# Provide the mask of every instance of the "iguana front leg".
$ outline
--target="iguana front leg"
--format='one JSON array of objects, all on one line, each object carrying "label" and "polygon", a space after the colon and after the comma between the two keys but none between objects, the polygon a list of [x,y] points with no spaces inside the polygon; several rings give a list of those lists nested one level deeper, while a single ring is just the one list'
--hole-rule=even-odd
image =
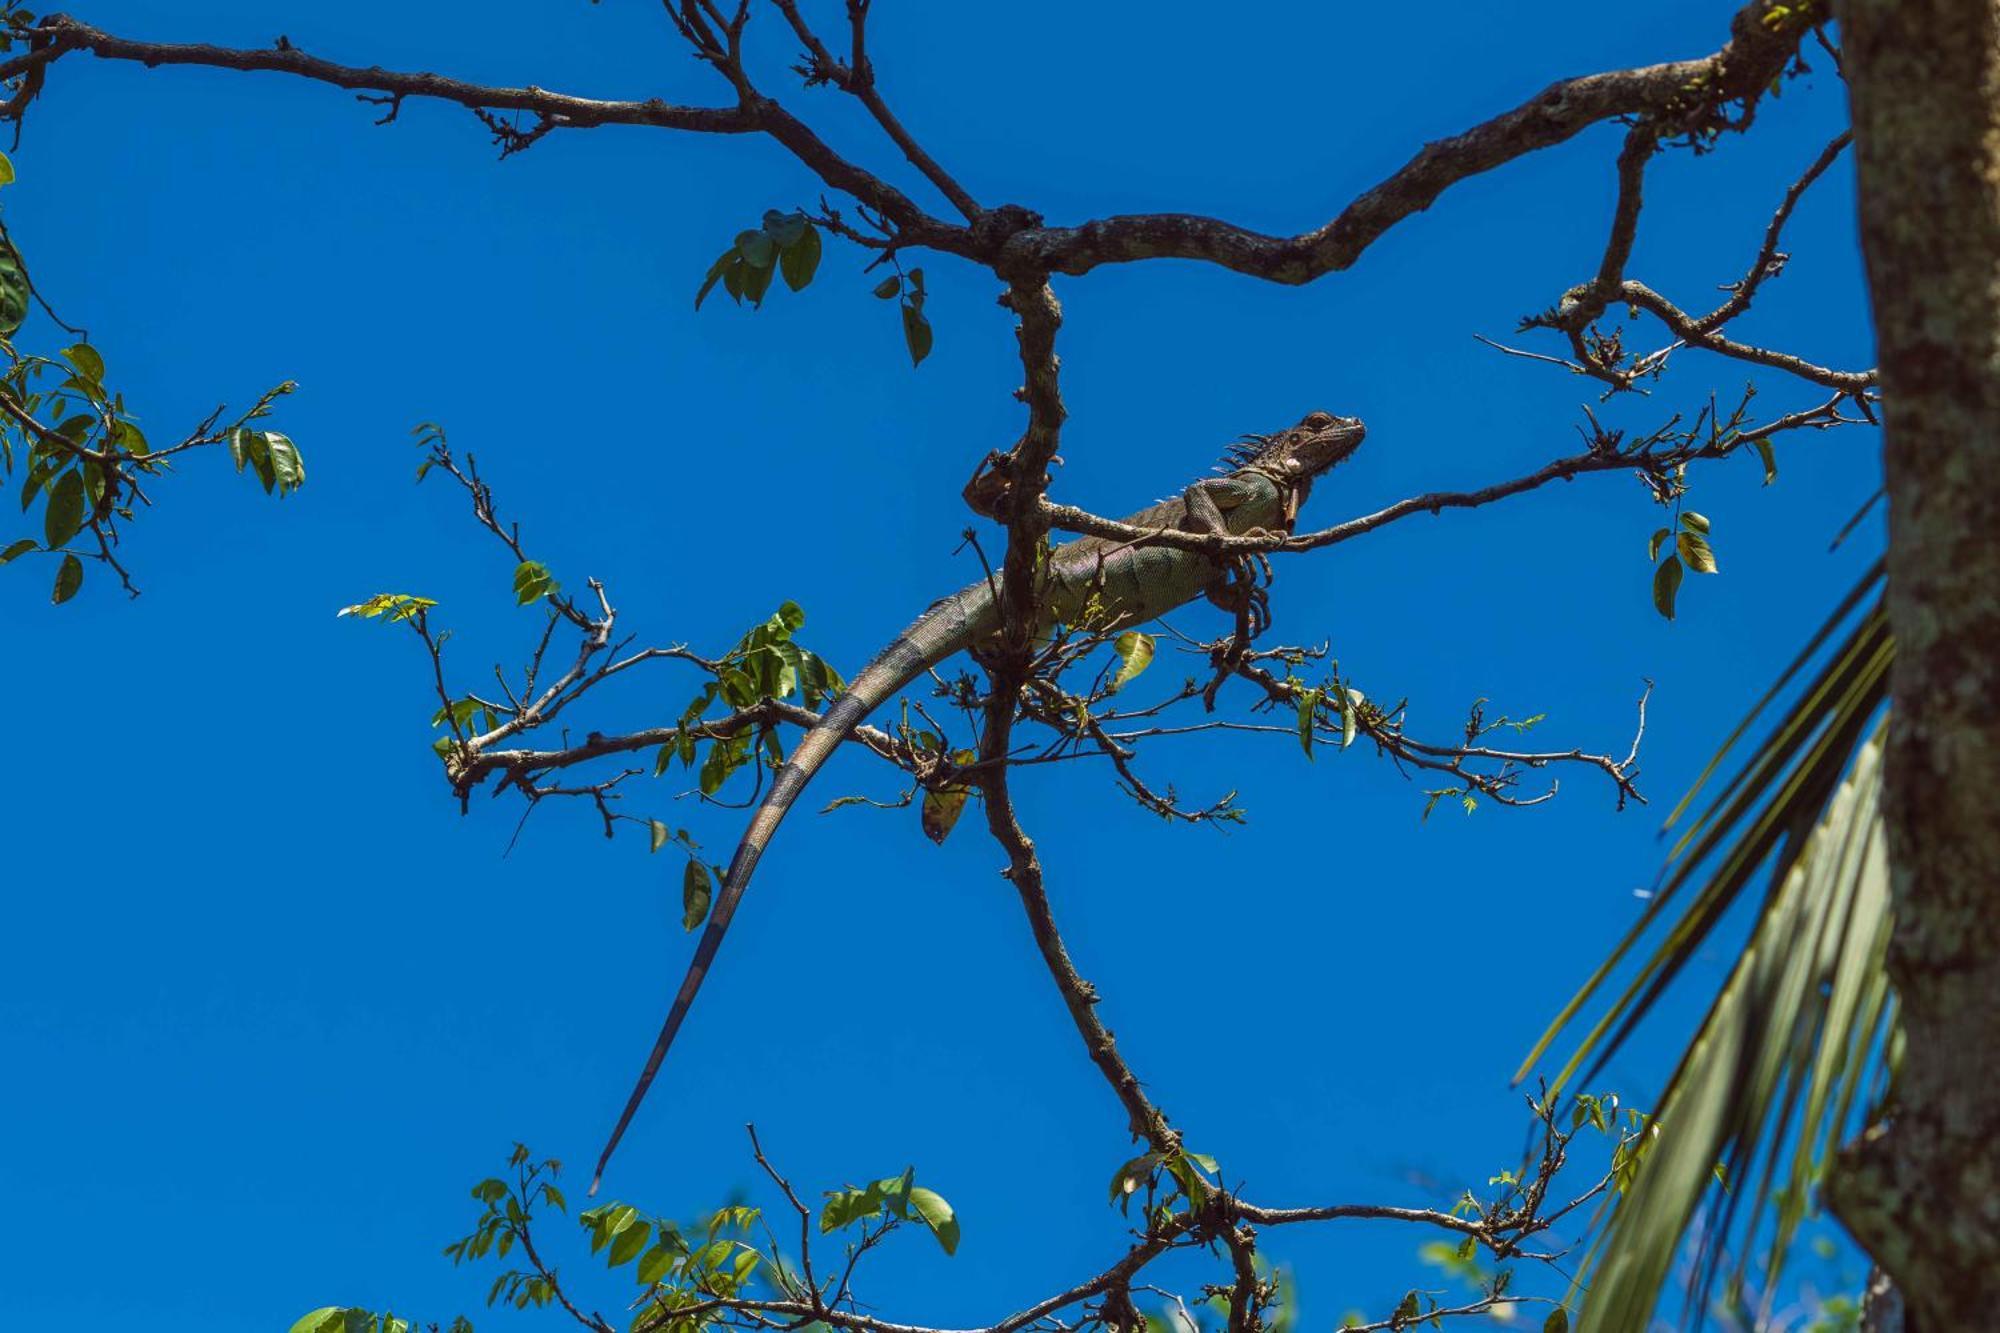
[{"label": "iguana front leg", "polygon": [[[1235,631],[1226,646],[1216,652],[1216,675],[1202,694],[1207,711],[1213,711],[1219,686],[1233,673],[1253,637],[1270,627],[1269,599],[1260,586],[1249,558],[1238,556],[1219,561],[1222,567],[1206,591],[1208,601],[1235,616]],[[1224,511],[1243,498],[1233,479],[1216,479],[1191,485],[1184,494],[1188,529],[1207,534],[1229,533]],[[1259,553],[1254,557],[1267,576],[1270,571],[1269,562]],[[1239,535],[1262,535],[1265,530],[1260,528]]]},{"label": "iguana front leg", "polygon": [[[1243,642],[1269,628],[1270,621],[1268,600],[1249,565],[1254,558],[1268,582],[1271,572],[1269,562],[1260,552],[1250,556],[1227,557],[1219,562],[1223,568],[1204,593],[1213,605],[1238,617],[1238,639]],[[1235,478],[1217,478],[1195,483],[1184,492],[1187,529],[1204,534],[1231,534],[1224,513],[1242,500],[1243,493]],[[1266,529],[1258,528],[1237,535],[1265,535]]]}]

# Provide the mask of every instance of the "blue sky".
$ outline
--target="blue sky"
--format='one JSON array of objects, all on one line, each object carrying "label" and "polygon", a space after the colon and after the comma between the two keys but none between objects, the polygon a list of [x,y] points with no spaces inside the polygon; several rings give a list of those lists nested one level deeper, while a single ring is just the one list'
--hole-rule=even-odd
[{"label": "blue sky", "polygon": [[[990,274],[930,260],[935,354],[914,372],[855,252],[834,245],[814,286],[751,311],[689,302],[708,260],[768,207],[810,206],[820,187],[771,143],[614,129],[556,135],[502,163],[468,113],[412,103],[384,129],[341,91],[269,77],[112,64],[65,59],[29,121],[5,215],[50,299],[90,334],[157,440],[284,377],[302,384],[279,420],[306,452],[309,485],[281,505],[206,456],[160,487],[126,547],[146,594],[130,602],[94,575],[76,602],[51,608],[39,566],[0,569],[0,639],[16,662],[0,1012],[7,1064],[0,1241],[9,1323],[264,1330],[328,1302],[526,1327],[477,1310],[487,1279],[437,1257],[475,1213],[464,1192],[520,1139],[586,1173],[682,972],[677,863],[602,833],[588,808],[542,809],[506,855],[518,808],[481,797],[461,819],[433,760],[424,663],[406,635],[332,614],[383,589],[436,597],[462,682],[526,655],[538,619],[512,605],[509,565],[441,484],[412,487],[414,423],[441,420],[560,579],[603,578],[631,633],[717,652],[787,597],[809,612],[803,641],[850,670],[936,595],[970,580],[958,490],[977,459],[1019,430],[1013,341]],[[1427,1202],[1513,1162],[1524,1124],[1507,1076],[1549,1016],[1639,907],[1661,817],[1731,724],[1881,545],[1873,523],[1833,556],[1827,541],[1877,484],[1876,439],[1859,431],[1793,439],[1771,488],[1749,458],[1698,472],[1691,504],[1711,516],[1723,574],[1690,582],[1671,626],[1650,609],[1645,544],[1658,512],[1629,477],[1599,476],[1284,562],[1274,596],[1280,637],[1328,641],[1354,682],[1448,736],[1473,698],[1544,722],[1547,743],[1623,752],[1643,679],[1656,680],[1641,783],[1655,805],[1616,813],[1607,787],[1577,775],[1543,808],[1420,818],[1420,787],[1361,749],[1308,762],[1287,743],[1160,743],[1146,771],[1195,799],[1237,789],[1251,823],[1233,834],[1163,827],[1083,766],[1032,772],[1018,786],[1068,940],[1128,1058],[1187,1137],[1260,1202]],[[888,1317],[948,1325],[987,1322],[1110,1261],[1124,1234],[1103,1188],[1130,1147],[974,822],[938,850],[906,813],[851,809],[789,823],[606,1189],[661,1212],[687,1215],[757,1183],[742,1124],[807,1191],[916,1166],[964,1220],[956,1258],[912,1235],[877,1256],[865,1289]],[[1056,220],[1172,207],[1286,232],[1316,224],[1417,150],[1569,74],[1710,52],[1725,35],[1730,3],[1497,6],[1448,0],[1414,20],[1385,5],[1293,5],[1230,26],[1204,4],[879,6],[873,53],[900,114],[981,200],[1026,202]],[[1178,489],[1232,438],[1322,408],[1367,419],[1368,445],[1313,496],[1314,521],[1342,519],[1421,490],[1502,480],[1574,447],[1579,383],[1479,346],[1595,270],[1619,131],[1608,126],[1452,190],[1342,273],[1294,291],[1183,263],[1112,267],[1060,285],[1068,428],[1056,496],[1114,515]],[[721,92],[646,3],[391,3],[93,0],[78,15],[127,35],[263,45],[279,34],[328,57],[600,94],[714,102]],[[1838,82],[1822,71],[1764,105],[1754,135],[1656,162],[1632,274],[1695,307],[1744,269],[1780,192],[1845,118]],[[1802,206],[1786,244],[1795,259],[1739,328],[1835,365],[1871,358],[1845,163]],[[1358,1226],[1268,1236],[1316,1328],[1423,1282],[1416,1231]],[[1601,408],[1606,422],[1640,429],[1746,383],[1742,366],[1685,355],[1655,397]],[[624,729],[672,720],[699,681],[672,668],[628,683],[574,726]],[[742,816],[696,806],[677,777],[632,789],[627,809],[687,825],[721,857]],[[898,176],[893,152],[827,92],[785,94],[843,147]],[[1690,995],[1613,1072],[1643,1104],[1695,1005]],[[894,795],[892,776],[845,757],[820,792]],[[579,1246],[569,1265],[590,1304],[622,1308],[627,1281],[594,1278]],[[766,16],[751,27],[773,68],[793,51]],[[1773,380],[1760,402],[1775,413],[1817,400]]]}]

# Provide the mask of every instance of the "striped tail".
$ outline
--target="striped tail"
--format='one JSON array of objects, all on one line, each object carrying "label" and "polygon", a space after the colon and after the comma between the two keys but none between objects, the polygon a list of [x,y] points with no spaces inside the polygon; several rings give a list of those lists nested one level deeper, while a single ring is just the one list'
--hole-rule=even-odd
[{"label": "striped tail", "polygon": [[[673,1004],[641,1074],[599,1160],[589,1193],[594,1195],[609,1160],[650,1087],[708,971],[763,851],[802,789],[871,712],[964,642],[959,636],[925,634],[934,624],[929,612],[863,669],[846,693],[833,703],[780,768],[734,855],[707,924]],[[949,645],[942,651],[927,652],[916,642],[920,638],[944,637]]]}]

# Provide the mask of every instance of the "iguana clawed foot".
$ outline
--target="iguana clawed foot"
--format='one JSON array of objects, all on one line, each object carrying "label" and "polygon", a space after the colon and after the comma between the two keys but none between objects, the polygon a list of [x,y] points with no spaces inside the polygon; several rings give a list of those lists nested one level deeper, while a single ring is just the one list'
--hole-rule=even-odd
[{"label": "iguana clawed foot", "polygon": [[1235,630],[1231,637],[1219,645],[1211,655],[1216,673],[1202,693],[1205,710],[1213,713],[1219,690],[1243,659],[1252,640],[1270,629],[1272,618],[1266,585],[1272,580],[1273,572],[1267,557],[1259,552],[1230,561],[1224,577],[1207,592],[1208,599],[1219,608],[1235,613]]}]

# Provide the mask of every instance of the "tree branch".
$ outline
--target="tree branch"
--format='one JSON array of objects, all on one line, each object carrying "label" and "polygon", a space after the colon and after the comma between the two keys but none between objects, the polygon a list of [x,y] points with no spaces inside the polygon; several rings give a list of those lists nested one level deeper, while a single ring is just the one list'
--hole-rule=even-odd
[{"label": "tree branch", "polygon": [[[1002,251],[1007,262],[1045,272],[1082,274],[1102,264],[1165,258],[1197,259],[1279,283],[1300,284],[1352,265],[1371,244],[1399,222],[1430,207],[1451,185],[1566,140],[1594,124],[1621,117],[1647,117],[1665,133],[1704,137],[1749,125],[1757,100],[1793,58],[1803,37],[1817,20],[1814,5],[1753,0],[1732,19],[1730,41],[1707,57],[1584,76],[1557,82],[1526,102],[1464,132],[1427,145],[1407,165],[1355,200],[1324,226],[1290,237],[1269,236],[1203,216],[1180,214],[1121,215],[1066,228],[1037,228],[1016,233]],[[1743,108],[1734,120],[1727,113],[1732,103]]]}]

